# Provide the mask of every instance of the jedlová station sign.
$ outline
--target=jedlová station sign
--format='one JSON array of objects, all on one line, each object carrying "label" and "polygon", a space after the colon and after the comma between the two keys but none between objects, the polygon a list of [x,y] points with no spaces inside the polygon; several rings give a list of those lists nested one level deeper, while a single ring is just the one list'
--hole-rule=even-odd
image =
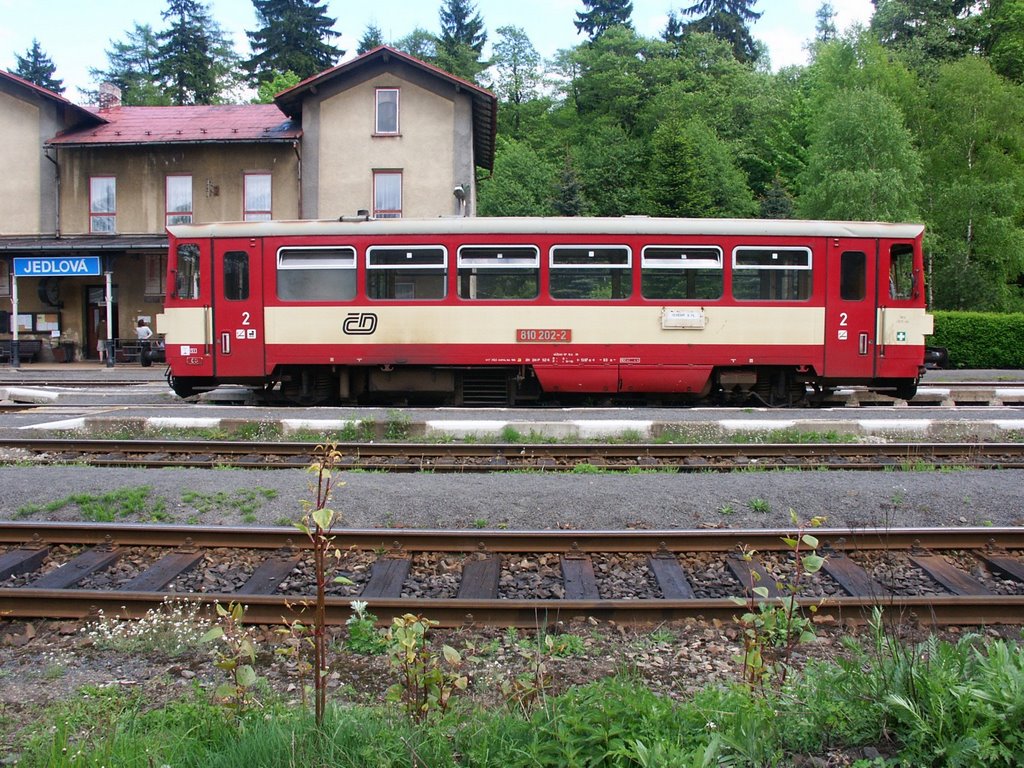
[{"label": "jedlov\u00e1 station sign", "polygon": [[97,276],[102,274],[100,256],[86,256],[80,257],[14,258],[14,276],[19,277],[79,276]]}]

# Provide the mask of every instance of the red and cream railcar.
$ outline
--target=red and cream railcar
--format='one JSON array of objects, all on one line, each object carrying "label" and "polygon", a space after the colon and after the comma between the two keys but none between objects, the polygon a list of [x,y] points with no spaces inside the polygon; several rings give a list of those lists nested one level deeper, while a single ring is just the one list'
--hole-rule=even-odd
[{"label": "red and cream railcar", "polygon": [[168,296],[157,329],[164,334],[170,383],[182,397],[224,383],[249,385],[295,404],[429,399],[457,404],[501,404],[569,396],[743,400],[755,397],[776,404],[803,400],[807,392],[843,385],[865,385],[911,397],[923,369],[926,336],[933,328],[924,302],[921,225],[845,222],[623,218],[365,220],[226,223],[169,227]]}]

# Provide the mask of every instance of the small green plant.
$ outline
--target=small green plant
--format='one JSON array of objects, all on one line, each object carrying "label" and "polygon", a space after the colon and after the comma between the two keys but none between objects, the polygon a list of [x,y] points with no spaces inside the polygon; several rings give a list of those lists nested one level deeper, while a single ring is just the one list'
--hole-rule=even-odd
[{"label": "small green plant", "polygon": [[367,611],[367,603],[363,601],[353,601],[351,604],[352,614],[346,621],[348,636],[345,642],[345,647],[356,654],[375,655],[384,653],[388,648],[387,642],[382,633],[376,626],[377,616]]},{"label": "small green plant", "polygon": [[733,506],[729,504],[722,504],[718,509],[719,514],[726,516],[734,514],[735,510]]},{"label": "small green plant", "polygon": [[386,440],[393,441],[408,441],[411,435],[411,417],[407,414],[397,411],[389,412],[388,419],[385,425],[384,436]]},{"label": "small green plant", "polygon": [[440,656],[429,648],[426,636],[430,627],[436,626],[438,622],[416,615],[406,614],[395,618],[386,635],[390,663],[398,672],[400,681],[388,689],[387,700],[402,704],[407,715],[416,722],[423,722],[433,714],[443,714],[447,709],[454,692],[468,688],[468,677],[459,673],[462,662],[461,654],[451,646],[443,645]]},{"label": "small green plant", "polygon": [[760,514],[770,514],[772,510],[771,503],[763,498],[755,498],[748,501],[747,506],[752,512]]},{"label": "small green plant", "polygon": [[[815,639],[813,620],[804,614],[796,598],[806,577],[819,571],[824,564],[825,558],[817,554],[818,540],[800,525],[797,534],[791,537],[784,537],[783,542],[790,548],[795,566],[789,581],[776,584],[777,589],[786,594],[769,601],[770,589],[759,584],[760,574],[751,567],[746,599],[737,597],[732,600],[747,609],[738,620],[743,632],[743,652],[735,659],[741,663],[743,681],[753,690],[762,690],[770,683],[779,689],[784,684],[789,670],[789,661],[797,645]],[[806,525],[810,527],[819,527],[825,522],[825,517],[814,517]],[[745,561],[752,562],[757,552],[748,550],[741,553]],[[790,515],[794,525],[798,525],[796,514],[791,508]],[[810,605],[807,611],[812,614],[817,611],[817,605]]]},{"label": "small green plant", "polygon": [[226,673],[229,679],[215,690],[214,696],[226,708],[241,716],[253,701],[254,688],[260,680],[254,668],[257,655],[256,645],[244,623],[245,608],[242,604],[233,602],[227,607],[216,603],[216,611],[220,623],[209,630],[202,638],[204,642],[221,641],[221,645],[214,651],[215,665]]},{"label": "small green plant", "polygon": [[488,524],[489,524],[487,520],[482,518],[479,518],[474,520],[472,524],[474,528],[480,529],[487,528]]},{"label": "small green plant", "polygon": [[160,653],[172,657],[183,655],[200,646],[204,636],[200,617],[201,605],[197,602],[167,597],[159,608],[148,611],[144,617],[136,621],[124,621],[117,617],[109,618],[100,609],[97,619],[86,624],[82,630],[90,639],[94,647],[103,650],[112,650],[126,654]]},{"label": "small green plant", "polygon": [[574,465],[572,469],[572,474],[601,474],[604,470],[600,467],[596,466],[587,462],[581,462]]}]

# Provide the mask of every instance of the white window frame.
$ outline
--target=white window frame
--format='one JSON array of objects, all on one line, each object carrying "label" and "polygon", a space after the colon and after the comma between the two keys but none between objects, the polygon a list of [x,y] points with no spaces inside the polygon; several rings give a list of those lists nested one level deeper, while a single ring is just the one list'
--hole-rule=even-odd
[{"label": "white window frame", "polygon": [[[400,89],[395,87],[380,87],[375,89],[375,111],[374,134],[380,136],[392,136],[400,134]],[[394,94],[394,117],[393,126],[389,125],[382,126],[382,122],[383,116],[381,107],[383,94]]]}]

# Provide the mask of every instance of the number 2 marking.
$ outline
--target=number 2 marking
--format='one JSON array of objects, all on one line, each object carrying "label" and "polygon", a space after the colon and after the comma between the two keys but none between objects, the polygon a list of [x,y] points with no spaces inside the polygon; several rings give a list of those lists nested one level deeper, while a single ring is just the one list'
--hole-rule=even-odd
[{"label": "number 2 marking", "polygon": [[250,325],[251,314],[247,311],[242,311],[242,326],[246,326]]},{"label": "number 2 marking", "polygon": [[840,314],[840,320],[839,327],[846,327],[848,324],[848,313],[842,312]]}]

